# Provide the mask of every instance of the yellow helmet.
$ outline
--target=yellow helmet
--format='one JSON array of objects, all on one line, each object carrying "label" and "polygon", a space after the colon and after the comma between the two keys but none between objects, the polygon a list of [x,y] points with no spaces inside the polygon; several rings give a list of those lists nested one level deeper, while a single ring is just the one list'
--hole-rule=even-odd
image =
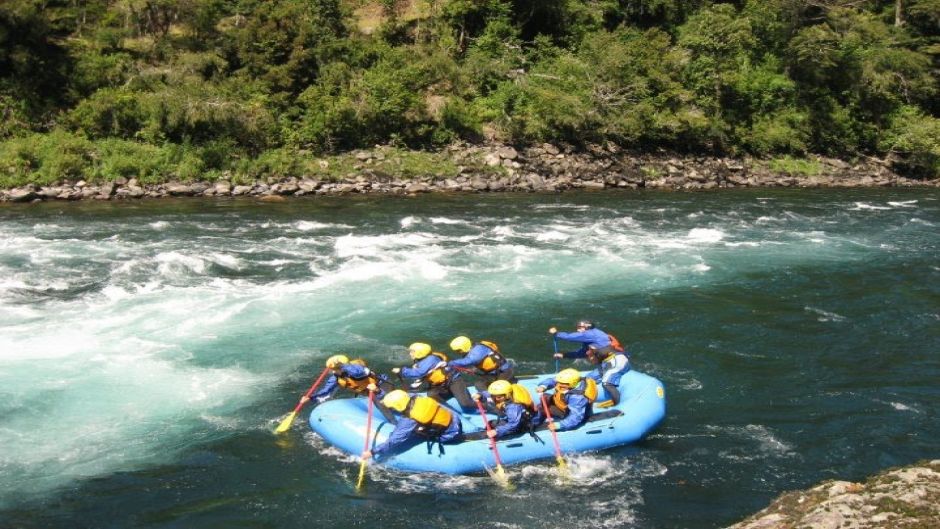
[{"label": "yellow helmet", "polygon": [[556,374],[555,379],[556,383],[565,384],[570,387],[574,387],[578,385],[581,379],[580,372],[572,368],[568,368],[561,371]]},{"label": "yellow helmet", "polygon": [[459,336],[450,341],[450,346],[452,350],[461,352],[465,353],[469,352],[472,346],[472,342],[468,337],[464,336]]},{"label": "yellow helmet", "polygon": [[505,380],[497,380],[491,383],[488,388],[488,392],[492,395],[497,396],[509,396],[512,391],[512,384]]},{"label": "yellow helmet", "polygon": [[393,390],[383,397],[382,404],[389,408],[399,412],[404,412],[410,400],[410,396],[404,390]]},{"label": "yellow helmet", "polygon": [[431,346],[426,343],[417,342],[413,343],[409,346],[409,353],[412,359],[417,360],[423,359],[428,356],[431,352]]},{"label": "yellow helmet", "polygon": [[349,363],[349,359],[347,356],[340,354],[334,355],[328,358],[326,362],[326,367],[330,369],[335,369],[338,365],[345,364]]}]

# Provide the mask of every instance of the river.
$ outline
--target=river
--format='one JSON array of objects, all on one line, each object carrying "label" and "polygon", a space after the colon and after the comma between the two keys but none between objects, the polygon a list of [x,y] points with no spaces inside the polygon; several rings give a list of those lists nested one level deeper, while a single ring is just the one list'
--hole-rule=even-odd
[{"label": "river", "polygon": [[[709,193],[625,192],[305,198],[270,204],[247,200],[178,200],[2,205],[0,214],[0,527],[193,528],[209,527],[550,528],[704,528],[728,525],[763,507],[780,493],[832,478],[857,480],[884,468],[937,457],[940,442],[940,191],[934,189],[760,190]],[[485,476],[408,475],[371,465],[363,494],[354,491],[358,462],[326,445],[307,428],[304,413],[282,437],[270,433],[335,352],[364,357],[382,372],[406,363],[408,343],[426,340],[440,350],[457,334],[497,341],[523,374],[552,371],[550,325],[568,331],[579,318],[590,318],[630,346],[635,367],[665,382],[668,418],[640,444],[571,457],[573,482],[558,482],[553,459],[508,468],[517,489],[509,495]]]}]

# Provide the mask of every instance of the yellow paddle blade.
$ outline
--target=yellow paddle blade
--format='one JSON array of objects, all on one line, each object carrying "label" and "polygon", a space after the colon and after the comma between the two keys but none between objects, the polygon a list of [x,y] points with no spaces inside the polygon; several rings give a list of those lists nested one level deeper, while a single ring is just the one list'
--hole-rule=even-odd
[{"label": "yellow paddle blade", "polygon": [[357,491],[361,491],[364,483],[365,471],[367,463],[367,460],[364,459],[361,461],[356,489]]},{"label": "yellow paddle blade", "polygon": [[494,478],[501,487],[511,490],[513,488],[510,482],[509,483],[509,478],[504,469],[501,465],[497,465],[496,472]]},{"label": "yellow paddle blade", "polygon": [[276,429],[274,433],[278,434],[283,433],[289,429],[297,414],[296,412],[291,412],[279,425]]},{"label": "yellow paddle blade", "polygon": [[510,483],[508,475],[501,465],[497,465],[495,470],[492,469],[484,464],[484,469],[495,482],[500,486],[508,490],[513,490],[514,488]]}]

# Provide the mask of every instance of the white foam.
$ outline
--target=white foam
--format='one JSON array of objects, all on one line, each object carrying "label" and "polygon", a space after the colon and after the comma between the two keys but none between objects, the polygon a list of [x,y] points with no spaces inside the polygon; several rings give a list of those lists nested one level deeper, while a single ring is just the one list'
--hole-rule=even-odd
[{"label": "white foam", "polygon": [[863,211],[868,210],[873,211],[888,210],[892,209],[891,207],[881,206],[871,204],[864,202],[855,202],[853,208],[850,208],[850,210],[857,211]]},{"label": "white foam", "polygon": [[432,217],[428,220],[430,220],[432,224],[451,225],[465,225],[470,223],[465,220],[446,218],[448,217]]},{"label": "white foam", "polygon": [[712,243],[720,241],[724,238],[725,234],[723,231],[717,229],[705,228],[694,228],[688,232],[688,239],[695,242]]},{"label": "white foam", "polygon": [[894,207],[915,207],[919,200],[915,200],[899,201],[889,201],[888,204]]},{"label": "white foam", "polygon": [[809,306],[805,306],[804,310],[808,312],[814,313],[818,315],[817,321],[824,322],[842,322],[846,320],[845,317],[836,313],[830,312],[817,308]]},{"label": "white foam", "polygon": [[338,228],[343,229],[350,229],[353,227],[340,224],[334,224],[304,220],[293,222],[291,227],[299,231],[305,232],[310,231]]}]

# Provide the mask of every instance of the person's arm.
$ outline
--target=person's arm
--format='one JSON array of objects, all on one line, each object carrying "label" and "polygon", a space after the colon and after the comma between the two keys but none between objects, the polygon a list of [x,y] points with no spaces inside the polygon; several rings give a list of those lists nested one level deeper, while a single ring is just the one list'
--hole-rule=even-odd
[{"label": "person's arm", "polygon": [[311,395],[310,400],[313,400],[317,402],[321,402],[329,398],[332,393],[337,389],[338,383],[338,379],[335,374],[331,373],[324,384],[315,393]]},{"label": "person's arm", "polygon": [[477,345],[472,348],[464,357],[449,361],[448,364],[449,367],[455,367],[468,368],[477,366],[485,357],[489,350],[484,347]]},{"label": "person's arm", "polygon": [[588,336],[588,332],[563,332],[559,331],[554,335],[559,339],[572,342],[582,343],[586,344],[591,342],[592,338]]},{"label": "person's arm", "polygon": [[501,438],[511,434],[517,432],[523,417],[523,407],[518,405],[508,405],[506,408],[506,422],[497,425],[496,430],[496,439]]},{"label": "person's arm", "polygon": [[439,363],[440,359],[435,355],[429,355],[416,363],[414,367],[401,367],[400,374],[405,377],[418,379],[424,377]]},{"label": "person's arm", "polygon": [[586,411],[586,407],[590,404],[587,399],[582,395],[571,395],[568,400],[568,412],[565,417],[555,422],[557,430],[566,430],[576,428],[583,421]]},{"label": "person's arm", "polygon": [[587,353],[589,349],[587,344],[584,344],[580,349],[563,353],[563,357],[572,359],[587,358]]},{"label": "person's arm", "polygon": [[414,430],[418,427],[418,423],[409,417],[401,417],[398,422],[395,428],[391,433],[385,442],[375,447],[371,452],[372,457],[379,458],[392,452],[399,446],[408,440],[413,434]]}]

